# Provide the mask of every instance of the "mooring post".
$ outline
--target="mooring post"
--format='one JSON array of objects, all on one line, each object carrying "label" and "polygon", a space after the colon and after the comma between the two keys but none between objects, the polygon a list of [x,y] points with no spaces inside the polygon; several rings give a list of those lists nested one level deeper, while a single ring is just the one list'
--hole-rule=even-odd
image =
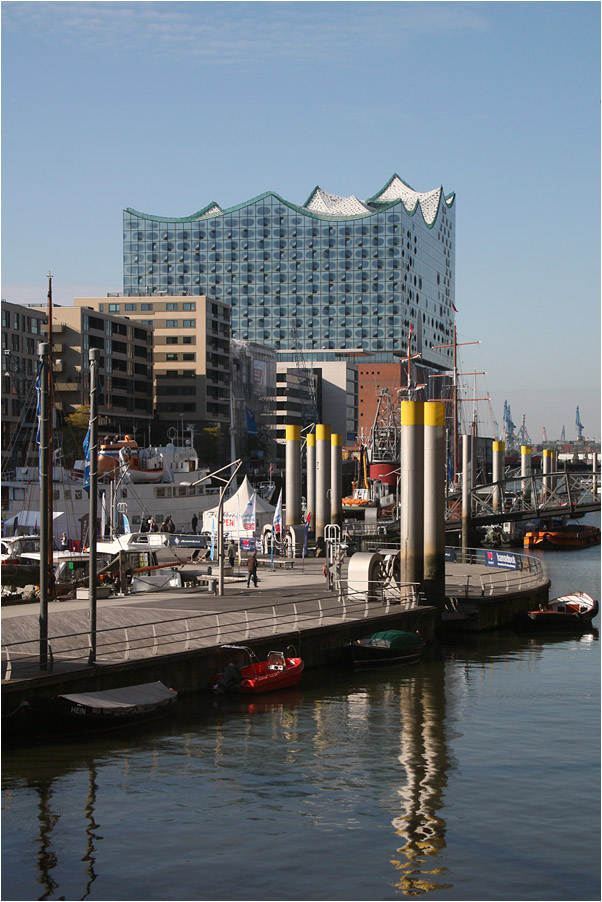
[{"label": "mooring post", "polygon": [[501,512],[503,507],[503,501],[505,489],[504,480],[505,448],[505,442],[494,440],[492,450],[492,477],[494,485],[493,496],[493,510],[496,512]]},{"label": "mooring post", "polygon": [[462,553],[464,562],[467,562],[468,550],[470,543],[469,539],[471,523],[471,435],[462,435]]},{"label": "mooring post", "polygon": [[401,506],[400,529],[400,583],[414,582],[422,584],[424,576],[424,401],[401,401]]},{"label": "mooring post", "polygon": [[445,407],[443,402],[437,401],[424,402],[424,585],[428,601],[442,609],[445,601],[445,484],[446,480],[445,467]]},{"label": "mooring post", "polygon": [[300,448],[301,426],[293,424],[286,424],[286,461],[285,484],[286,497],[285,502],[286,525],[290,527],[301,523],[301,491],[300,468]]},{"label": "mooring post", "polygon": [[331,458],[331,425],[316,424],[316,503],[315,534],[316,538],[323,538],[325,525],[329,522],[330,512],[330,500],[328,496],[331,478],[330,468]]}]

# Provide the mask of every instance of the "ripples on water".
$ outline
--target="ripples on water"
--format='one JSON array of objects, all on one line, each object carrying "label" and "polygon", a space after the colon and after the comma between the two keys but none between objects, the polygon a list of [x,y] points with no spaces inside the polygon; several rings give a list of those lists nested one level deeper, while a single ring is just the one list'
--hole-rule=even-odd
[{"label": "ripples on water", "polygon": [[[434,899],[599,900],[599,762],[600,711],[599,640],[593,634],[572,638],[539,638],[507,630],[479,637],[449,639],[418,667],[352,674],[338,669],[305,673],[301,687],[258,701],[201,697],[181,700],[175,719],[139,733],[84,743],[4,750],[2,899],[198,900],[289,899],[386,899],[422,895]],[[582,552],[547,554],[544,559],[553,581],[552,595],[579,588],[600,596],[599,548]]]}]

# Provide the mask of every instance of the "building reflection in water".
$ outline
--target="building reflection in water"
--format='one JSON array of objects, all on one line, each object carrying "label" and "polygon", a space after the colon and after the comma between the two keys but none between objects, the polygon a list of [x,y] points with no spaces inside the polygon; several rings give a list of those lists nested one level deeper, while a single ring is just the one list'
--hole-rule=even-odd
[{"label": "building reflection in water", "polygon": [[[40,881],[43,891],[39,898],[43,900],[52,897],[59,889],[59,884],[54,878],[52,873],[59,864],[57,853],[52,849],[52,838],[54,829],[60,820],[61,815],[52,813],[52,799],[53,795],[52,780],[42,783],[35,783],[38,796],[38,808],[39,838],[37,864]],[[94,761],[90,759],[87,763],[88,769],[88,789],[84,806],[85,824],[85,852],[81,859],[84,864],[85,888],[80,898],[85,899],[90,896],[93,884],[96,879],[95,862],[96,845],[100,837],[97,832],[99,826],[95,819],[96,794],[98,789],[97,778],[97,770]]]},{"label": "building reflection in water", "polygon": [[[444,668],[438,668],[429,679],[407,681],[401,685],[399,708],[401,729],[399,761],[407,780],[398,792],[403,805],[401,814],[393,819],[392,824],[397,834],[403,841],[396,851],[400,856],[392,859],[392,864],[400,873],[395,885],[404,895],[421,895],[435,890],[450,889],[452,885],[441,880],[448,868],[437,866],[436,858],[445,847],[446,822],[439,816],[450,763],[445,740],[445,699],[443,687]],[[436,685],[436,678],[441,680],[441,685]]]}]

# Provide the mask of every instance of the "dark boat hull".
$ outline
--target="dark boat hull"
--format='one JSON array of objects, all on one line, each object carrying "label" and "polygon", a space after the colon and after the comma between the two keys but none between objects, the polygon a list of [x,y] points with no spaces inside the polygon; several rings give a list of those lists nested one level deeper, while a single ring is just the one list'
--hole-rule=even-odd
[{"label": "dark boat hull", "polygon": [[35,721],[35,726],[44,732],[63,735],[119,729],[130,725],[143,723],[167,715],[173,711],[177,698],[177,692],[166,687],[161,683],[152,683],[101,692],[67,694],[48,699],[38,697],[32,698],[29,705]]},{"label": "dark boat hull", "polygon": [[355,666],[366,666],[370,667],[408,665],[419,661],[422,654],[422,647],[404,652],[395,651],[378,647],[363,646],[353,642],[343,647],[344,654],[348,662]]}]

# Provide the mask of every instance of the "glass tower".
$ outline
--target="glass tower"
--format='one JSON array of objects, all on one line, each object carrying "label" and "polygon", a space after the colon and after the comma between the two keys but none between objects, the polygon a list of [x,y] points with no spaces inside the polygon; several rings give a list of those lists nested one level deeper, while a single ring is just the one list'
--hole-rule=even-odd
[{"label": "glass tower", "polygon": [[419,194],[394,174],[381,191],[366,201],[329,194],[316,186],[303,206],[294,205],[271,191],[227,210],[213,203],[189,217],[171,218],[144,214],[128,208],[124,212],[124,295],[204,295],[231,304],[232,338],[266,345],[281,351],[324,349],[363,349],[376,361],[393,362],[406,352],[411,329],[412,350],[421,353],[424,364],[449,368],[452,349],[435,348],[453,341],[455,289],[455,194],[445,195],[442,188]]}]

